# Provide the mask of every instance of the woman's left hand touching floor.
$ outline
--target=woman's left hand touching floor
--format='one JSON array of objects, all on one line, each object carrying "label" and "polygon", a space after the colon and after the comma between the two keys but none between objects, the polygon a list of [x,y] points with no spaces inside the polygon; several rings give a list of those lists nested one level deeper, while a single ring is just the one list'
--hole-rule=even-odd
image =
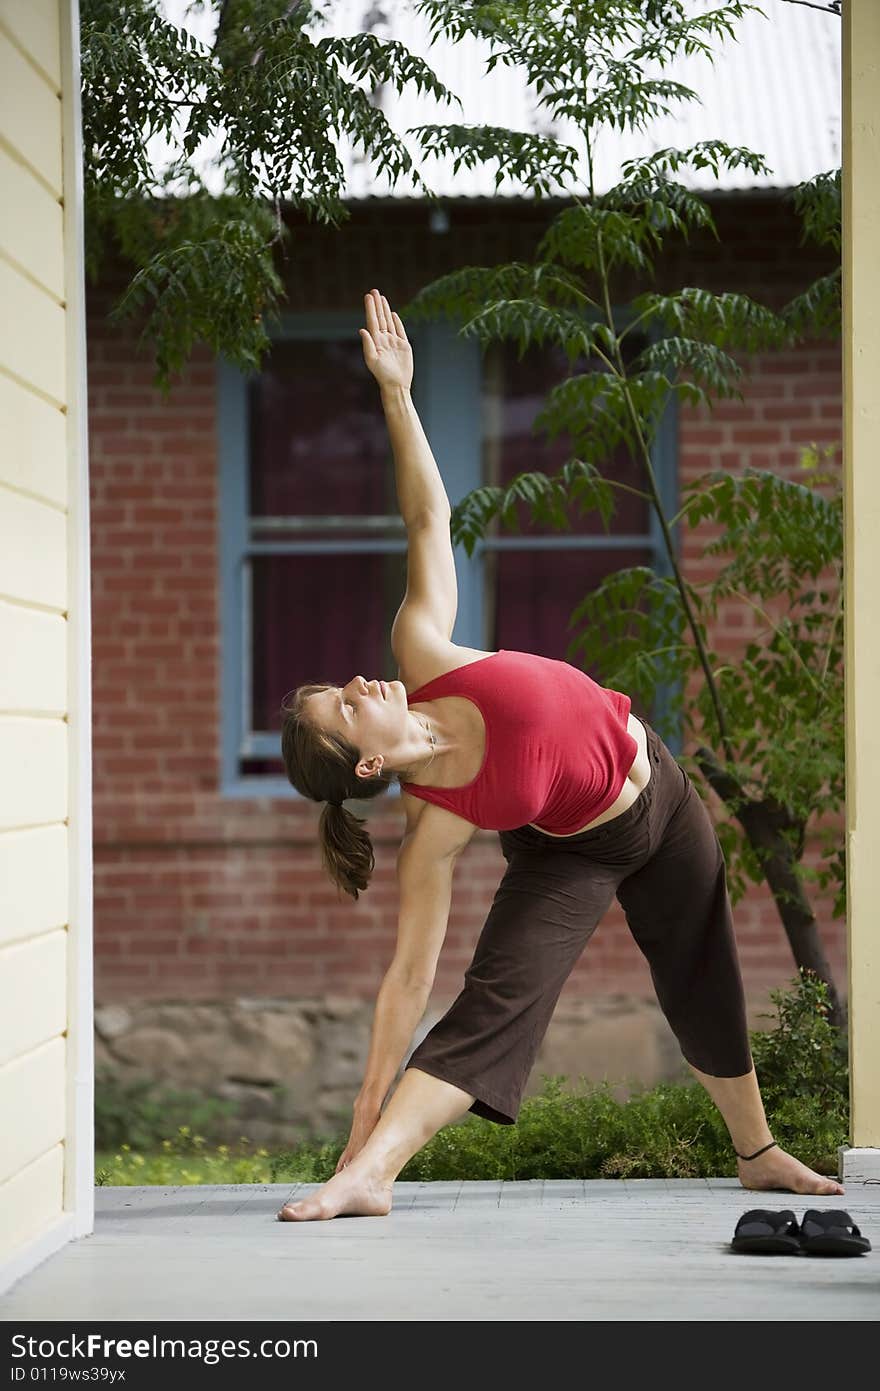
[{"label": "woman's left hand touching floor", "polygon": [[356,1104],[349,1138],[346,1146],[339,1158],[334,1172],[338,1173],[350,1163],[362,1149],[366,1143],[380,1118],[381,1112],[377,1110],[365,1111],[359,1110]]}]

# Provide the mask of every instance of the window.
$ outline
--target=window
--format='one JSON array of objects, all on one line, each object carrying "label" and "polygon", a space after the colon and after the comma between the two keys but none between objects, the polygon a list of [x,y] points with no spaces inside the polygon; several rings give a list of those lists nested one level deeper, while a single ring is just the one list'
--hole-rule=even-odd
[{"label": "window", "polygon": [[[223,661],[223,790],[227,795],[298,796],[287,780],[279,752],[280,704],[284,694],[308,680],[343,684],[355,674],[396,676],[389,632],[406,585],[406,534],[397,509],[394,466],[376,385],[364,365],[356,315],[292,316],[283,327],[261,372],[247,378],[225,365],[220,366],[221,554]],[[471,557],[456,548],[459,609],[453,638],[462,645],[527,650],[563,659],[574,632],[566,626],[576,603],[612,569],[642,562],[666,572],[659,528],[647,504],[620,493],[609,537],[598,516],[573,514],[568,532],[536,525],[521,504],[519,534],[503,530],[495,520]],[[585,368],[554,347],[532,347],[519,362],[514,344],[494,344],[484,353],[443,324],[410,331],[415,357],[414,399],[453,504],[481,483],[505,483],[528,469],[556,472],[571,452],[567,435],[550,442],[530,428],[552,384]],[[658,441],[656,465],[667,508],[674,509],[674,433],[666,427]],[[620,453],[614,475],[640,486],[639,469]]]},{"label": "window", "polygon": [[297,796],[286,779],[279,749],[280,705],[285,694],[305,681],[345,682],[357,671],[382,673],[391,669],[390,629],[406,585],[406,532],[398,513],[392,457],[375,381],[364,366],[357,320],[322,320],[288,323],[259,372],[247,378],[221,366],[222,551],[224,684],[224,790],[234,792]]},{"label": "window", "polygon": [[[621,491],[614,494],[616,509],[607,535],[598,512],[582,514],[576,506],[569,515],[568,531],[533,521],[527,504],[517,504],[520,532],[512,532],[494,518],[487,533],[483,594],[486,647],[529,651],[564,660],[574,632],[567,625],[576,606],[610,571],[638,564],[651,565],[654,559],[648,502]],[[561,381],[591,369],[583,358],[570,364],[563,350],[555,345],[531,346],[519,360],[514,342],[491,344],[486,356],[483,378],[483,484],[506,486],[519,474],[537,469],[550,475],[558,472],[572,453],[571,438],[563,432],[550,443],[544,433],[533,433],[532,426],[551,389]],[[641,467],[621,448],[614,459],[604,462],[603,472],[635,488],[645,489]]]}]

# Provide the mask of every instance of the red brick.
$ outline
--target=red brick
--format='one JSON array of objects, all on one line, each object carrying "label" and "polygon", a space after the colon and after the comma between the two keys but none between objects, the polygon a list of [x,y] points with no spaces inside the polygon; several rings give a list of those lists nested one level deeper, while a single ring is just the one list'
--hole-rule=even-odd
[{"label": "red brick", "polygon": [[713,406],[711,420],[721,422],[736,422],[758,420],[758,407],[742,402],[735,401],[729,402],[724,401]]},{"label": "red brick", "polygon": [[231,954],[231,944],[228,940],[216,937],[197,938],[188,936],[182,946],[181,953],[185,956],[213,956],[227,956]]},{"label": "red brick", "polygon": [[809,374],[801,380],[795,380],[792,384],[792,394],[796,399],[805,398],[814,399],[823,397],[841,400],[841,382],[840,367],[833,374],[823,375]]},{"label": "red brick", "polygon": [[180,943],[178,938],[158,937],[152,931],[148,936],[132,936],[128,942],[127,953],[128,957],[168,957],[180,955]]},{"label": "red brick", "polygon": [[714,428],[702,426],[689,426],[684,437],[689,445],[716,445],[721,443],[724,437],[724,432],[720,427]]},{"label": "red brick", "polygon": [[135,456],[140,458],[153,453],[156,448],[155,441],[140,435],[127,435],[119,432],[118,426],[114,431],[94,433],[92,437],[95,447],[101,450],[105,456]]},{"label": "red brick", "polygon": [[[750,377],[744,390],[747,398],[756,399],[780,399],[791,394],[791,380],[769,379],[763,374]],[[761,372],[762,368],[758,367],[757,371]]]},{"label": "red brick", "polygon": [[799,371],[803,370],[803,360],[792,355],[781,353],[774,357],[769,357],[762,365],[762,371],[772,377],[781,376],[797,376]]},{"label": "red brick", "polygon": [[794,426],[790,428],[789,433],[792,442],[816,443],[822,445],[835,442],[835,433],[832,427],[828,422],[816,421],[812,425],[804,426]]},{"label": "red brick", "polygon": [[768,421],[785,421],[794,423],[806,416],[812,416],[815,412],[815,402],[806,399],[796,405],[792,403],[778,404],[767,404],[763,406],[761,412],[762,418]]},{"label": "red brick", "polygon": [[753,427],[747,426],[733,428],[731,438],[734,443],[747,445],[754,444],[777,443],[781,438],[779,430],[774,428],[757,426]]}]

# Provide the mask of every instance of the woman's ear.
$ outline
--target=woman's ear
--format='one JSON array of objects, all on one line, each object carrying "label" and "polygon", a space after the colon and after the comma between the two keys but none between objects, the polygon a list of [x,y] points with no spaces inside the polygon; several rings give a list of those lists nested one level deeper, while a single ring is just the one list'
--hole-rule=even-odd
[{"label": "woman's ear", "polygon": [[374,777],[381,774],[384,763],[384,756],[380,755],[376,755],[369,759],[363,759],[358,762],[355,771],[357,776],[361,776],[367,778]]}]

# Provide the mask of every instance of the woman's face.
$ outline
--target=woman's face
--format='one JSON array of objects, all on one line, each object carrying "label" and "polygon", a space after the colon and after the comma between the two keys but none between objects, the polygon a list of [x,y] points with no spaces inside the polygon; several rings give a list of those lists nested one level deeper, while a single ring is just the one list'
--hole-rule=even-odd
[{"label": "woman's face", "polygon": [[308,701],[310,718],[325,731],[341,735],[354,744],[366,760],[381,754],[385,761],[392,760],[395,753],[407,740],[410,717],[405,686],[399,680],[383,683],[377,679],[367,681],[363,676],[356,676],[344,687],[332,686],[311,696]]}]

